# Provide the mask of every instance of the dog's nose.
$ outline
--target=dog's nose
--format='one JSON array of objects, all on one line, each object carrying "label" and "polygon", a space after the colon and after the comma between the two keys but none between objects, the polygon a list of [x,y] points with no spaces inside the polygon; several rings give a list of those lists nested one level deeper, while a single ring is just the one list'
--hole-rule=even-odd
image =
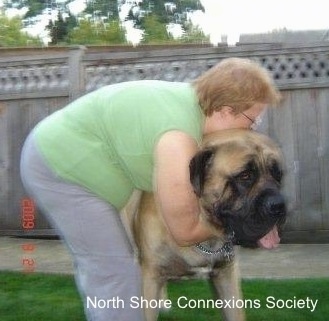
[{"label": "dog's nose", "polygon": [[269,195],[265,202],[266,212],[273,216],[278,217],[284,216],[286,212],[286,208],[285,201],[282,195],[278,194],[274,195]]}]

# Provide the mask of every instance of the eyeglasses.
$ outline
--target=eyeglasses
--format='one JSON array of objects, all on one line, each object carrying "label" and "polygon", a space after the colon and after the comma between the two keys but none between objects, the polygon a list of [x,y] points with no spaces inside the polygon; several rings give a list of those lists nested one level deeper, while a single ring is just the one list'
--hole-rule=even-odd
[{"label": "eyeglasses", "polygon": [[251,130],[256,130],[262,122],[262,119],[263,113],[262,113],[259,115],[254,119],[250,117],[243,112],[241,112],[242,115],[248,119],[252,123],[250,127]]}]

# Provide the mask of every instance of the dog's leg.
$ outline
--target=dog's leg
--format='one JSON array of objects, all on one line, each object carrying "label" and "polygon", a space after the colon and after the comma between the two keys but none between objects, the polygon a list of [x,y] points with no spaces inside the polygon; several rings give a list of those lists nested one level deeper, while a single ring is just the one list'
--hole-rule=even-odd
[{"label": "dog's leg", "polygon": [[[155,274],[156,274],[152,269],[148,269],[144,267],[143,270],[143,297],[148,303],[152,301],[153,302],[158,301],[156,302],[160,302],[160,299],[164,299],[160,296],[162,295],[162,290],[164,285]],[[148,321],[156,321],[158,317],[160,306],[157,306],[157,308],[148,308],[144,309],[145,316],[145,320]]]},{"label": "dog's leg", "polygon": [[[245,321],[245,316],[244,309],[240,308],[233,308],[233,301],[242,300],[242,295],[240,285],[240,281],[238,269],[236,262],[233,262],[218,270],[218,274],[211,278],[211,282],[218,298],[224,301],[224,308],[221,310],[223,317],[225,321]],[[225,303],[230,303],[226,305]]]}]

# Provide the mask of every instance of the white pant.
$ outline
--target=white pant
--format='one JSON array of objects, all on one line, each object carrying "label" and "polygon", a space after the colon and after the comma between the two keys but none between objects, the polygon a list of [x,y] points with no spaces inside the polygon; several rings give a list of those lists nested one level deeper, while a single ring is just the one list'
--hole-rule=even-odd
[{"label": "white pant", "polygon": [[[59,232],[72,253],[76,269],[75,276],[77,285],[84,302],[85,312],[89,321],[144,321],[143,310],[130,308],[130,298],[134,296],[141,297],[141,276],[140,267],[134,258],[133,251],[121,222],[119,214],[112,205],[80,186],[66,181],[60,178],[48,167],[34,142],[33,134],[31,134],[26,141],[22,151],[21,164],[21,175],[23,183],[27,191],[36,202],[38,206]],[[95,302],[99,303],[97,308],[92,307]],[[105,307],[103,302],[109,302]],[[115,182],[112,183],[115,189]]]}]

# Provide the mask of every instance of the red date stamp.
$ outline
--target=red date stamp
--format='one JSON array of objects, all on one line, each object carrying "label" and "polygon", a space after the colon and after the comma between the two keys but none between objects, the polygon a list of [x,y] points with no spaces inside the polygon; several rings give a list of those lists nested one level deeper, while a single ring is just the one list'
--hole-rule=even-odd
[{"label": "red date stamp", "polygon": [[[29,198],[23,198],[21,202],[21,218],[22,226],[23,230],[33,230],[35,227],[36,212],[36,208],[35,204],[33,200]],[[25,243],[20,246],[24,254],[21,262],[23,268],[23,272],[29,273],[34,272],[36,264],[36,260],[33,258],[33,254],[36,248],[36,245],[32,243]]]},{"label": "red date stamp", "polygon": [[35,221],[36,211],[35,204],[33,200],[29,198],[23,198],[21,202],[21,212],[22,222],[22,226],[24,230],[29,230],[34,229],[35,225]]}]

